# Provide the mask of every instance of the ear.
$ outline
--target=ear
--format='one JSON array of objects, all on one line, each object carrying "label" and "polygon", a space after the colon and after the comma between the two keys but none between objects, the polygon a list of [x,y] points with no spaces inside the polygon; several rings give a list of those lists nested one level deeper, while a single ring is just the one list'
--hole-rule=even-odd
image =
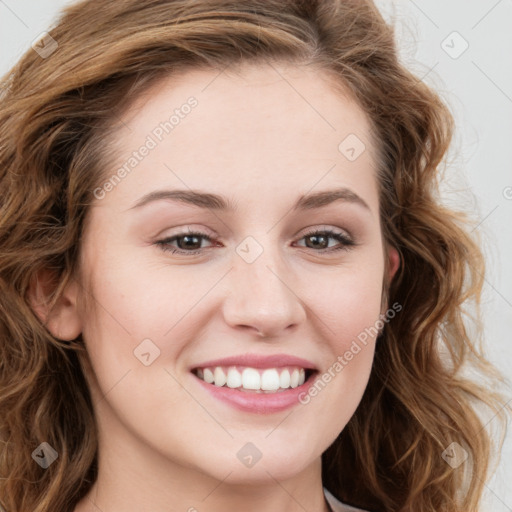
[{"label": "ear", "polygon": [[388,256],[387,273],[388,283],[391,283],[392,280],[400,266],[400,256],[397,249],[392,246],[388,246]]},{"label": "ear", "polygon": [[381,303],[381,315],[384,315],[388,308],[387,288],[390,284],[400,266],[400,256],[398,250],[394,247],[388,244],[387,249],[387,258],[385,267],[385,271],[386,275],[384,276],[383,285],[383,291]]},{"label": "ear", "polygon": [[28,294],[29,300],[33,310],[54,337],[61,340],[70,341],[76,339],[82,331],[82,326],[80,317],[78,313],[77,303],[78,293],[79,292],[78,283],[73,279],[67,284],[52,310],[49,309],[49,296],[56,288],[58,284],[56,273],[44,268],[32,277],[30,284]]}]

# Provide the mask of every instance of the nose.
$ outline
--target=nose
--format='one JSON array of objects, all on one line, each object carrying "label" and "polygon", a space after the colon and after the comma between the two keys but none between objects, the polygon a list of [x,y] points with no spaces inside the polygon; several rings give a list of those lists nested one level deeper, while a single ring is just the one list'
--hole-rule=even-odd
[{"label": "nose", "polygon": [[261,255],[253,262],[249,263],[235,253],[233,260],[233,267],[228,276],[228,292],[223,307],[224,320],[231,327],[238,330],[251,332],[267,338],[276,338],[284,336],[301,324],[306,317],[305,309],[302,302],[296,279],[282,260],[278,252],[265,249]]}]

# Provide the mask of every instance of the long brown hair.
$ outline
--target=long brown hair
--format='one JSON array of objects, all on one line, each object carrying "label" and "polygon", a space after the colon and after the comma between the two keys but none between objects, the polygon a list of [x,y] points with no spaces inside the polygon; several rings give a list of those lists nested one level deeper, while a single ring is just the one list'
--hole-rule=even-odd
[{"label": "long brown hair", "polygon": [[[453,117],[437,95],[399,63],[392,30],[370,0],[118,0],[114,1],[86,0],[67,8],[50,34],[59,46],[48,56],[30,49],[2,81],[0,123],[0,504],[9,512],[70,512],[97,478],[97,434],[91,399],[77,355],[84,350],[81,337],[69,343],[56,339],[34,313],[28,295],[43,268],[53,289],[47,296],[50,310],[68,282],[76,277],[80,243],[94,189],[101,183],[109,158],[108,137],[128,102],[164,76],[199,67],[222,68],[242,62],[285,61],[316,66],[328,72],[333,84],[348,90],[370,118],[378,146],[381,222],[385,240],[398,249],[401,259],[400,271],[386,291],[390,303],[399,302],[403,311],[386,324],[378,343],[370,381],[358,409],[344,430],[323,455],[323,485],[342,501],[378,512],[476,512],[488,473],[492,441],[477,410],[481,405],[505,421],[499,395],[463,375],[468,366],[481,376],[494,378],[495,372],[483,356],[480,347],[481,329],[470,333],[469,305],[477,306],[473,326],[479,327],[478,306],[485,268],[479,244],[468,235],[468,218],[441,205],[438,192],[439,168],[452,138]],[[31,458],[32,450],[46,441],[58,452],[58,459],[44,471]],[[455,469],[443,459],[442,453],[455,441],[470,455],[466,463]]]}]

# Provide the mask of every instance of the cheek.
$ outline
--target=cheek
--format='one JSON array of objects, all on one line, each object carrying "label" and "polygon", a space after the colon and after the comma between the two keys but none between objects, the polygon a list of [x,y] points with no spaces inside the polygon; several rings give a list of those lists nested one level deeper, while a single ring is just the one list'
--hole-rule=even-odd
[{"label": "cheek", "polygon": [[[207,301],[200,301],[218,279],[218,274],[210,270],[194,271],[191,266],[171,267],[136,257],[123,257],[122,252],[113,246],[88,260],[88,295],[92,308],[83,312],[83,335],[92,368],[88,370],[94,377],[91,384],[98,396],[98,417],[110,418],[107,405],[113,408],[124,424],[139,428],[143,434],[149,422],[172,426],[186,437],[186,425],[201,425],[209,422],[201,408],[197,407],[175,377],[180,378],[176,364],[198,330],[198,317]],[[176,421],[177,417],[187,418],[187,421]],[[158,420],[155,420],[154,411],[158,411]]]},{"label": "cheek", "polygon": [[[183,327],[187,322],[177,323],[185,313],[187,300],[177,300],[174,293],[164,293],[169,290],[161,281],[151,279],[151,273],[141,266],[136,273],[133,264],[110,266],[105,263],[109,259],[106,253],[104,261],[96,260],[89,284],[93,296],[91,309],[84,312],[83,333],[91,366],[88,370],[94,377],[89,381],[92,392],[96,395],[95,405],[97,418],[103,430],[114,431],[120,443],[126,441],[122,433],[124,428],[155,443],[154,448],[173,453],[179,453],[181,440],[187,438],[187,429],[192,425],[205,428],[209,425],[202,409],[190,400],[190,396],[176,378],[173,362],[177,360],[186,341],[180,344],[180,339],[187,340],[183,333]],[[165,431],[173,425],[173,436]]]},{"label": "cheek", "polygon": [[323,339],[328,342],[328,355],[325,365],[321,370],[318,385],[304,397],[304,404],[310,403],[311,409],[319,409],[314,413],[322,414],[322,407],[327,403],[332,404],[330,428],[341,430],[354,412],[365,390],[372,367],[376,339],[382,323],[380,319],[381,309],[382,279],[383,265],[381,260],[374,260],[360,263],[337,273],[335,278],[322,280],[325,286],[316,288],[308,297],[309,304],[315,305],[315,315],[319,321],[315,324]]},{"label": "cheek", "polygon": [[331,275],[323,277],[315,288],[311,288],[308,294],[308,301],[324,328],[323,333],[331,342],[333,348],[337,354],[343,353],[360,334],[363,339],[364,333],[374,327],[378,320],[381,312],[382,282],[383,262],[379,260],[365,262],[361,261],[354,265],[348,266]]},{"label": "cheek", "polygon": [[121,258],[118,252],[111,249],[89,260],[87,286],[87,294],[90,307],[82,310],[83,326],[83,336],[92,366],[102,393],[106,393],[129,372],[144,381],[149,373],[140,371],[148,368],[143,363],[158,361],[163,350],[164,333],[172,327],[175,315],[171,309],[177,301],[164,301],[155,291],[144,267],[127,258]]},{"label": "cheek", "polygon": [[151,339],[162,351],[165,346],[165,340],[169,339],[168,333],[174,329],[178,319],[186,314],[188,304],[195,300],[198,293],[193,282],[193,275],[189,275],[189,280],[185,284],[177,271],[174,277],[167,271],[132,255],[125,257],[114,247],[108,252],[104,252],[100,258],[96,257],[89,271],[89,296],[95,310],[84,311],[84,335],[93,345],[103,346],[107,344],[117,351],[130,354],[144,339]]}]

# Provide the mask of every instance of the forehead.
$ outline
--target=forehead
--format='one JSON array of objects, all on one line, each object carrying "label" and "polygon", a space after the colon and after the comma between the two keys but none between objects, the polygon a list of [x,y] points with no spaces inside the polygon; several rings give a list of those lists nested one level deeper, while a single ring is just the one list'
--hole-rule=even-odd
[{"label": "forehead", "polygon": [[[308,133],[319,132],[336,142],[348,129],[366,140],[370,136],[371,120],[354,99],[348,88],[333,72],[320,69],[316,66],[278,63],[258,64],[245,63],[223,69],[194,68],[161,78],[140,96],[135,98],[120,120],[131,129],[151,131],[156,120],[166,120],[192,97],[197,98],[198,108],[194,108],[195,130],[200,130],[199,122],[214,119],[218,130],[207,135],[213,136],[229,129],[233,131],[238,127],[250,127],[254,133],[264,124],[268,132],[277,127],[287,128],[284,132],[294,132],[302,128]],[[308,122],[307,126],[289,124],[294,120]]]},{"label": "forehead", "polygon": [[[266,189],[282,192],[291,185],[306,192],[318,183],[323,186],[332,185],[361,187],[363,182],[375,189],[375,151],[369,118],[339,83],[333,87],[332,76],[314,67],[272,63],[268,64],[247,64],[222,70],[194,69],[161,79],[142,95],[136,98],[122,116],[122,125],[112,134],[117,161],[110,173],[123,165],[129,172],[129,178],[123,180],[124,194],[134,197],[148,191],[152,184],[160,183],[173,188],[195,188],[225,191],[243,182],[249,187],[257,185],[259,191]],[[149,142],[151,149],[132,166],[125,166],[132,154]]]}]

